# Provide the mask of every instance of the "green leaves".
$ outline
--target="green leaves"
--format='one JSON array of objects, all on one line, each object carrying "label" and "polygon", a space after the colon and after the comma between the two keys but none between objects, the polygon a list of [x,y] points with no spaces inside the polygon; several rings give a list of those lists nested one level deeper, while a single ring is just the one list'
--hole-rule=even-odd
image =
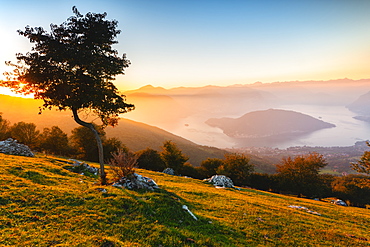
[{"label": "green leaves", "polygon": [[19,34],[29,39],[34,45],[31,52],[24,54],[17,54],[18,64],[9,64],[15,67],[14,71],[7,76],[13,79],[1,84],[10,88],[14,91],[26,94],[34,94],[35,99],[44,99],[43,109],[55,107],[60,110],[71,109],[90,109],[100,118],[105,125],[115,125],[118,115],[134,109],[133,104],[127,104],[112,82],[116,75],[123,74],[125,69],[130,65],[130,61],[126,58],[125,53],[122,57],[118,57],[118,51],[113,49],[112,45],[117,43],[115,38],[121,31],[116,29],[118,22],[114,20],[106,20],[106,13],[100,14],[88,13],[84,16],[79,13],[76,7],[72,7],[75,15],[60,25],[50,24],[50,34],[41,27],[26,27],[24,31],[18,30]]}]

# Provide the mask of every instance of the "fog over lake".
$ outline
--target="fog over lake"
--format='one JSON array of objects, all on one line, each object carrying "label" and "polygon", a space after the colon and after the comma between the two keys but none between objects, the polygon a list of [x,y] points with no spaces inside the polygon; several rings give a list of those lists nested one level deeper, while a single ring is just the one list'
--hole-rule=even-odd
[{"label": "fog over lake", "polygon": [[[286,105],[278,108],[280,109],[296,111],[336,125],[336,127],[319,130],[299,137],[295,137],[289,140],[282,140],[277,138],[265,140],[257,139],[255,140],[237,139],[226,136],[221,129],[217,128],[211,127],[204,123],[209,117],[203,114],[193,115],[184,119],[175,124],[164,126],[166,130],[190,140],[198,144],[222,148],[241,147],[253,146],[260,147],[272,147],[285,148],[293,146],[322,146],[326,147],[333,146],[352,146],[358,141],[362,141],[370,139],[370,124],[353,118],[356,114],[350,111],[343,106]],[[239,116],[227,116],[230,117],[241,117]]]},{"label": "fog over lake", "polygon": [[[243,147],[272,147],[285,148],[293,146],[353,146],[356,142],[370,139],[370,124],[353,118],[362,114],[357,111],[370,105],[370,96],[359,101],[359,108],[353,112],[349,111],[346,107],[355,102],[370,91],[370,79],[355,80],[347,79],[340,79],[327,81],[319,81],[260,83],[241,85],[232,85],[223,87],[215,86],[209,86],[194,88],[185,87],[166,89],[149,85],[136,90],[126,92],[128,99],[135,103],[136,110],[125,115],[126,118],[156,126],[177,135],[192,141],[198,144],[222,148]],[[263,111],[269,109],[277,109],[298,112],[334,125],[337,127],[318,130],[305,135],[285,136],[261,139],[239,139],[230,137],[224,134],[220,128],[212,127],[205,123],[209,118],[239,118],[248,113],[256,111]],[[280,116],[281,119],[274,119],[274,121],[288,120]],[[265,133],[271,133],[268,128]],[[294,121],[293,117],[288,121]]]}]

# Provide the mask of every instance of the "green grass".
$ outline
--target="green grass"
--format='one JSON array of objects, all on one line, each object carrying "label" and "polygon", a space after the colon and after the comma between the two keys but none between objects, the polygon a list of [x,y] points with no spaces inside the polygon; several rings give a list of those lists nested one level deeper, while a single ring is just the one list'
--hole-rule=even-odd
[{"label": "green grass", "polygon": [[[42,157],[30,158],[0,154],[0,246],[159,246],[370,246],[370,213],[369,209],[336,206],[329,203],[292,197],[250,189],[217,189],[202,181],[138,169],[138,173],[153,178],[161,188],[155,191],[134,191],[107,186],[108,193],[101,193],[96,188],[103,188],[97,184],[98,179],[73,173],[63,168],[66,164],[52,157]],[[321,214],[320,216],[309,213],[304,210],[290,208],[289,205],[297,205],[306,207]],[[197,221],[181,208],[185,204],[198,217]]]}]

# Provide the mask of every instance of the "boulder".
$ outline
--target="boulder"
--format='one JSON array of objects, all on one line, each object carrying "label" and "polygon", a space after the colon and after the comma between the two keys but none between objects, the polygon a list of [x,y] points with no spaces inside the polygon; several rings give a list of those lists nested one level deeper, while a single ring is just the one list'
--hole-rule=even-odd
[{"label": "boulder", "polygon": [[206,179],[203,180],[211,183],[215,186],[230,188],[234,188],[234,186],[233,182],[230,178],[225,176],[226,175],[215,175],[210,178]]},{"label": "boulder", "polygon": [[34,157],[34,155],[28,146],[25,146],[27,145],[17,143],[17,140],[13,140],[12,138],[8,138],[8,139],[4,141],[0,141],[0,152],[3,153],[7,154],[25,156],[30,157]]},{"label": "boulder", "polygon": [[83,162],[77,160],[71,159],[70,159],[73,163],[72,162],[73,168],[70,170],[73,172],[79,173],[83,175],[84,175],[85,172],[88,172],[95,175],[98,175],[99,171],[99,169],[91,166]]},{"label": "boulder", "polygon": [[133,173],[133,174],[127,177],[123,177],[117,182],[113,184],[113,186],[118,187],[124,187],[128,189],[145,189],[150,190],[159,189],[158,185],[156,183],[153,179],[146,177],[143,176],[136,173]]},{"label": "boulder", "polygon": [[338,199],[334,201],[333,200],[333,204],[341,206],[349,206],[345,203],[347,202],[342,201],[344,200]]},{"label": "boulder", "polygon": [[171,168],[166,168],[163,170],[163,174],[164,173],[171,175],[175,175],[175,171]]}]

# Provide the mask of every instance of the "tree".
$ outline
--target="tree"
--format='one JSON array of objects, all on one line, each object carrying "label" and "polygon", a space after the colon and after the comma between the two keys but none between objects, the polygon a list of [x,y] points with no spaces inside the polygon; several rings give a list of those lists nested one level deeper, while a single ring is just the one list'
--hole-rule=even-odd
[{"label": "tree", "polygon": [[310,196],[314,196],[315,191],[317,191],[320,184],[319,170],[327,165],[327,163],[321,154],[315,153],[311,153],[307,155],[300,155],[295,157],[294,159],[290,157],[282,159],[281,163],[277,165],[277,170],[279,179],[283,190],[287,190],[292,192],[296,192],[299,196],[304,195]]},{"label": "tree", "polygon": [[212,176],[217,174],[217,168],[224,164],[224,162],[222,159],[216,158],[207,158],[206,160],[202,161],[199,169],[203,176],[207,177],[208,178]]},{"label": "tree", "polygon": [[118,42],[114,39],[120,32],[117,28],[118,22],[114,20],[110,21],[105,19],[107,14],[88,13],[84,16],[73,6],[73,15],[60,25],[51,24],[51,33],[46,32],[42,27],[31,28],[27,26],[24,31],[19,30],[18,33],[29,39],[31,43],[35,44],[31,52],[16,55],[18,64],[6,63],[15,67],[14,72],[6,73],[8,81],[0,82],[0,86],[10,87],[15,93],[33,94],[35,99],[42,99],[44,103],[40,111],[54,107],[60,110],[71,110],[75,121],[79,124],[88,128],[94,133],[99,152],[100,174],[102,183],[106,185],[106,176],[104,170],[103,146],[98,132],[92,123],[81,120],[78,114],[82,111],[89,111],[98,116],[104,126],[109,125],[117,125],[118,115],[134,109],[134,105],[125,103],[125,97],[118,92],[118,90],[112,82],[116,75],[123,74],[125,69],[130,65],[130,61],[126,59],[125,53],[122,57],[118,57],[118,52],[111,47]]},{"label": "tree", "polygon": [[[97,162],[99,161],[98,148],[94,141],[95,137],[93,133],[87,128],[83,126],[76,128],[72,130],[72,135],[70,136],[70,140],[72,148],[76,151],[77,158],[90,161]],[[128,151],[126,147],[116,138],[111,138],[107,139],[106,134],[103,128],[94,124],[94,128],[96,129],[99,134],[99,136],[102,141],[102,145],[104,149],[104,155],[108,160],[112,158],[112,153],[113,153],[119,150]]]},{"label": "tree", "polygon": [[39,138],[40,132],[36,129],[36,125],[33,123],[18,122],[13,125],[10,129],[11,137],[15,139],[19,142],[28,146],[32,149],[36,148]]},{"label": "tree", "polygon": [[0,111],[0,141],[4,140],[10,137],[10,125],[9,121],[5,119],[2,117],[2,113]]},{"label": "tree", "polygon": [[[95,137],[93,132],[83,126],[72,129],[70,139],[71,147],[75,150],[78,159],[81,159],[95,162],[99,160],[98,152],[98,148],[96,144],[95,143]],[[105,141],[105,131],[100,127],[95,125],[94,127],[98,133],[102,143]]]},{"label": "tree", "polygon": [[39,145],[41,149],[50,153],[60,155],[67,155],[69,152],[69,143],[67,134],[62,131],[58,126],[53,126],[50,128],[44,128],[43,131],[40,136],[40,143]]},{"label": "tree", "polygon": [[[351,163],[352,169],[360,173],[370,174],[370,151],[365,151],[360,160],[355,163]],[[367,146],[369,146],[370,148],[370,143],[368,142],[366,142]]]},{"label": "tree", "polygon": [[221,174],[227,176],[231,178],[235,184],[241,185],[245,183],[251,173],[254,169],[254,165],[250,164],[250,160],[249,157],[248,157],[243,154],[235,153],[231,153],[233,154],[225,154],[225,158],[222,165],[217,168],[217,174]]},{"label": "tree", "polygon": [[162,158],[165,163],[166,167],[171,168],[178,174],[180,171],[182,167],[189,158],[183,154],[181,150],[178,148],[176,144],[171,141],[165,141],[162,148],[164,150],[160,153]]},{"label": "tree", "polygon": [[162,171],[164,170],[166,166],[159,153],[159,152],[153,149],[147,148],[147,149],[137,152],[138,158],[137,163],[138,161],[138,167],[141,168],[149,170],[158,171]]},{"label": "tree", "polygon": [[370,205],[370,177],[365,175],[359,175],[351,174],[351,175],[339,177],[336,177],[332,184],[332,188],[335,196],[344,200],[350,205],[363,207],[366,205]]},{"label": "tree", "polygon": [[114,137],[110,138],[109,138],[103,141],[104,156],[106,160],[109,160],[113,158],[113,153],[117,153],[118,151],[127,152],[125,153],[129,152],[129,149],[118,139]]}]

